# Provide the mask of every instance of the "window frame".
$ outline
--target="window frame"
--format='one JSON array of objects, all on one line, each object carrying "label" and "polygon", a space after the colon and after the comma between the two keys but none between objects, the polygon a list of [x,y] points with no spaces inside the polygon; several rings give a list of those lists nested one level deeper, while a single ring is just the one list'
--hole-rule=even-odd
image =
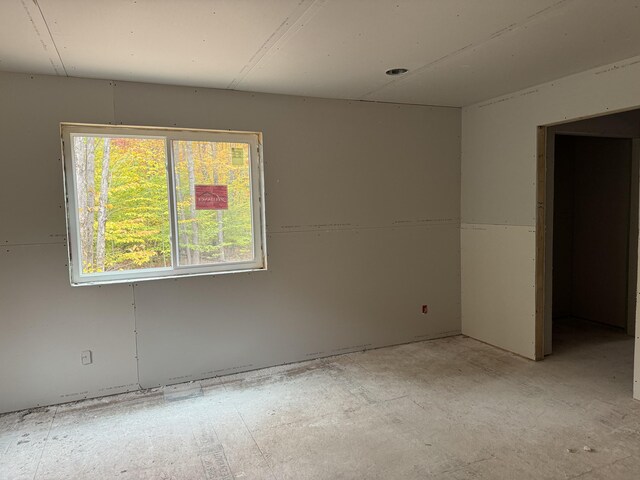
[{"label": "window frame", "polygon": [[[266,232],[264,197],[264,167],[262,155],[262,132],[177,128],[145,126],[88,124],[61,122],[60,128],[67,236],[68,263],[71,286],[114,284],[114,283],[132,283],[151,280],[260,271],[267,269]],[[73,136],[156,138],[165,140],[165,171],[167,183],[167,198],[169,209],[169,239],[171,247],[171,265],[167,267],[146,268],[135,270],[93,273],[83,273],[81,261],[81,247],[79,223],[79,213],[77,207],[77,181],[73,162],[72,141]],[[196,265],[179,265],[179,237],[177,207],[175,199],[175,170],[172,141],[203,141],[237,143],[245,143],[249,145],[250,202],[251,208],[253,252],[254,259],[249,261]]]}]

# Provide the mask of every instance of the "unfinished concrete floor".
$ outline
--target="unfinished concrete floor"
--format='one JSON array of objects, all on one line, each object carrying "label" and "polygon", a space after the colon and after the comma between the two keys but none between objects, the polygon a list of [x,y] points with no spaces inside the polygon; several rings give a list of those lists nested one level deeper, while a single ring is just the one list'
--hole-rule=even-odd
[{"label": "unfinished concrete floor", "polygon": [[565,321],[556,332],[554,355],[537,364],[462,336],[370,351],[144,392],[0,416],[0,479],[289,479],[618,479],[640,479],[640,403],[631,399],[633,338],[593,324]]}]

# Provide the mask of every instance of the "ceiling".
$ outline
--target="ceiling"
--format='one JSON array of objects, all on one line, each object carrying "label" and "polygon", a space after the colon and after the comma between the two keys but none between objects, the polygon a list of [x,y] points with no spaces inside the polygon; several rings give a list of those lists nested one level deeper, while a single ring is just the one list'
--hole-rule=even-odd
[{"label": "ceiling", "polygon": [[[462,106],[640,54],[640,0],[179,0],[0,0],[0,71],[6,71],[136,81],[322,97],[434,105]],[[383,72],[392,67],[408,67],[408,74],[391,78]]]}]

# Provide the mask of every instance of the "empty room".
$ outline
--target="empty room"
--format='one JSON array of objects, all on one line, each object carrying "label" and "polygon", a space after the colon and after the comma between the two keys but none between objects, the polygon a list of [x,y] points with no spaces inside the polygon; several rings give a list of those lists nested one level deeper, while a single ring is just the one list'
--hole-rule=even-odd
[{"label": "empty room", "polygon": [[640,83],[640,0],[0,0],[0,371],[0,480],[113,479],[203,480],[594,479],[640,479],[640,327],[639,323]]}]

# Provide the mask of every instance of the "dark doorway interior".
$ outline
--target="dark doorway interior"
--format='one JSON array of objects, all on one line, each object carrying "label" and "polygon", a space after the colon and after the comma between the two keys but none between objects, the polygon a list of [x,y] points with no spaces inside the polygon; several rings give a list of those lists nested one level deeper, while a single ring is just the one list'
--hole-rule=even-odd
[{"label": "dark doorway interior", "polygon": [[563,135],[556,135],[555,144],[554,184],[553,251],[553,317],[555,331],[556,320],[561,318],[582,319],[616,328],[626,332],[628,320],[629,262],[638,260],[630,258],[630,243],[632,147],[632,139]]}]

